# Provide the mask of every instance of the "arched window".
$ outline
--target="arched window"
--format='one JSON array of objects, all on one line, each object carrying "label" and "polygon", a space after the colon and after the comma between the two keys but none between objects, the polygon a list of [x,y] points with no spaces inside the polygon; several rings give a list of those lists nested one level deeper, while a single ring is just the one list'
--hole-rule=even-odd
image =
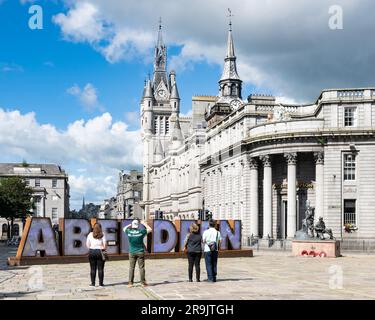
[{"label": "arched window", "polygon": [[13,235],[18,237],[19,235],[19,225],[18,224],[14,224],[13,227]]},{"label": "arched window", "polygon": [[8,226],[5,222],[2,226],[2,235],[6,235],[8,230]]}]

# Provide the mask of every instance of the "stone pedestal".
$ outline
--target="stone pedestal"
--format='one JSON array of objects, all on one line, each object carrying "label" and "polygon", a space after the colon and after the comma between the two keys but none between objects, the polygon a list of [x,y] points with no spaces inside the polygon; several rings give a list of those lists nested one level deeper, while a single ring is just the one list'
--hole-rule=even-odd
[{"label": "stone pedestal", "polygon": [[340,249],[340,242],[336,240],[324,240],[320,241],[314,240],[292,240],[292,254],[295,256],[323,257],[328,257],[335,258],[341,256]]}]

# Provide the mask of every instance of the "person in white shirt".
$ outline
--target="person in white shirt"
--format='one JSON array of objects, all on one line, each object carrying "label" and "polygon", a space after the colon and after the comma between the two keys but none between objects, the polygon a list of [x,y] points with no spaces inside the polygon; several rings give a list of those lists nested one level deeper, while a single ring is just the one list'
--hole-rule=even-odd
[{"label": "person in white shirt", "polygon": [[204,252],[207,274],[209,282],[216,282],[217,270],[218,252],[220,245],[221,240],[221,236],[220,232],[216,230],[215,225],[216,227],[216,223],[212,218],[209,222],[209,229],[203,232],[202,241],[204,244]]},{"label": "person in white shirt", "polygon": [[105,259],[103,261],[102,250],[106,250],[107,244],[105,236],[103,232],[100,224],[96,223],[93,228],[93,232],[90,232],[87,238],[86,244],[89,249],[89,257],[91,282],[91,286],[95,286],[96,272],[98,269],[99,284],[100,288],[104,286],[104,269]]}]

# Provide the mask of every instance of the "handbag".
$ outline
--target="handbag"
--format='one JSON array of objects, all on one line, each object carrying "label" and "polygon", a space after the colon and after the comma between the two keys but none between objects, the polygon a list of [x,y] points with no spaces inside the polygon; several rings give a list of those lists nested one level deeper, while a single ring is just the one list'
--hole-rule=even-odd
[{"label": "handbag", "polygon": [[106,250],[102,249],[101,252],[102,260],[104,261],[108,261],[109,259],[108,254]]},{"label": "handbag", "polygon": [[187,244],[190,238],[190,234],[188,234],[185,239],[184,244],[184,249],[183,250],[184,254],[187,254]]},{"label": "handbag", "polygon": [[211,252],[217,251],[218,248],[216,247],[218,247],[217,243],[218,241],[218,237],[219,233],[217,231],[216,241],[215,241],[208,243],[208,246]]}]

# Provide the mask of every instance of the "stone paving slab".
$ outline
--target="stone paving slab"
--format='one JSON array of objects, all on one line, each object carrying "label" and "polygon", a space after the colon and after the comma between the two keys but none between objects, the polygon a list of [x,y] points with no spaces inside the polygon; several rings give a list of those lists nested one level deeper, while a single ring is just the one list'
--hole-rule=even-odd
[{"label": "stone paving slab", "polygon": [[[108,261],[105,267],[105,288],[89,288],[89,264],[51,265],[9,268],[4,263],[10,248],[0,247],[0,300],[5,299],[45,300],[88,299],[92,300],[123,299],[152,300],[156,299],[197,300],[204,299],[227,300],[301,299],[305,300],[316,299],[375,299],[375,278],[374,274],[375,256],[369,255],[354,254],[335,259],[326,258],[294,257],[288,252],[268,252],[254,251],[254,258],[227,258],[219,260],[218,281],[214,283],[207,283],[204,261],[201,261],[201,282],[187,283],[187,259],[146,260],[146,277],[150,287],[144,288],[137,283],[133,288],[127,288],[128,261]],[[138,269],[134,281],[139,282]]]}]

